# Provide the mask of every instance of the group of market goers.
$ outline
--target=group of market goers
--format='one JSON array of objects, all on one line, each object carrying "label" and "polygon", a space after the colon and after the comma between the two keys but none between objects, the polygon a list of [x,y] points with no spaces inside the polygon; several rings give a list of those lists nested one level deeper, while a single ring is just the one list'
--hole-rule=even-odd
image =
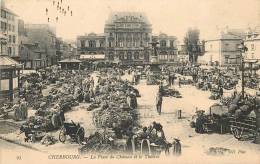
[{"label": "group of market goers", "polygon": [[[15,112],[14,113],[16,120],[25,120],[28,116],[28,108],[31,107],[31,102],[33,97],[27,95],[44,96],[42,92],[43,92],[44,86],[47,86],[54,81],[61,81],[62,85],[61,89],[58,89],[58,99],[56,100],[52,99],[51,103],[49,105],[50,108],[54,108],[57,112],[58,111],[62,110],[62,106],[61,102],[62,96],[67,95],[73,95],[73,100],[79,102],[84,102],[88,103],[97,101],[98,95],[103,93],[102,89],[106,89],[101,85],[104,81],[102,79],[102,74],[99,78],[96,86],[93,78],[87,73],[76,71],[69,72],[62,70],[50,70],[48,71],[40,72],[38,76],[33,75],[26,80],[27,86],[23,88],[22,97],[18,102],[14,104],[12,108]],[[195,67],[189,69],[190,74],[195,82],[212,82],[221,86],[219,91],[223,96],[223,89],[224,83],[226,79],[225,76],[221,75],[216,71],[207,72],[201,69]],[[141,138],[151,138],[151,132],[155,129],[156,133],[161,133],[161,142],[166,140],[162,128],[160,124],[154,122],[152,126],[148,127],[143,127],[143,131],[137,135]],[[161,86],[157,95],[156,106],[158,112],[161,112],[162,99]],[[173,85],[176,78],[173,73],[168,76],[168,81],[170,85]],[[128,96],[127,103],[131,108],[135,108],[137,104],[136,102],[131,102],[130,96]],[[184,75],[188,73],[184,70],[177,68],[175,73],[179,72],[178,71]],[[0,109],[2,110],[7,107],[5,106]],[[49,110],[45,108],[40,110]],[[109,79],[106,83],[110,83]],[[128,95],[132,95],[129,92]],[[65,121],[64,117],[62,120]],[[106,91],[109,92],[109,89]],[[233,83],[232,81],[229,83]]]}]

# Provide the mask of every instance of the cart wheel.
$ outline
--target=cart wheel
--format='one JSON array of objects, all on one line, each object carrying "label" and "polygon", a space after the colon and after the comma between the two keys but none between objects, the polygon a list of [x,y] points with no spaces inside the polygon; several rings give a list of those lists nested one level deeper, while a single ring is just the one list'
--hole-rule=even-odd
[{"label": "cart wheel", "polygon": [[81,145],[83,141],[85,136],[85,132],[83,127],[80,127],[76,133],[76,138],[78,143]]},{"label": "cart wheel", "polygon": [[59,134],[59,141],[63,143],[64,143],[66,139],[66,132],[64,127],[62,127]]},{"label": "cart wheel", "polygon": [[204,124],[203,123],[202,128],[204,134],[205,132],[208,133],[208,128],[206,124]]},{"label": "cart wheel", "polygon": [[239,140],[242,138],[242,134],[240,130],[237,128],[233,128],[232,132],[235,138]]},{"label": "cart wheel", "polygon": [[148,139],[143,139],[141,142],[141,154],[150,155],[151,155],[150,142]]}]

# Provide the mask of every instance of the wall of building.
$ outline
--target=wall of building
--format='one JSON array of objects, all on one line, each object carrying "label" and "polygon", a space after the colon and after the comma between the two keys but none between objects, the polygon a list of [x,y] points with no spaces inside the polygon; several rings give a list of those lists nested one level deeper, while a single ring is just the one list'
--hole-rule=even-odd
[{"label": "wall of building", "polygon": [[46,55],[45,53],[40,51],[40,47],[38,47],[38,45],[27,44],[23,44],[21,45],[20,46],[20,61],[24,66],[25,69],[35,69],[42,68],[46,67],[47,59],[46,60]]},{"label": "wall of building", "polygon": [[91,34],[83,36],[79,36],[77,39],[77,45],[78,49],[77,49],[79,54],[105,54],[105,46],[106,48],[105,36],[94,34],[96,33],[91,33]]},{"label": "wall of building", "polygon": [[205,53],[203,56],[199,57],[199,60],[205,63],[209,64],[213,62],[214,63],[218,63],[223,66],[225,65],[232,64],[239,64],[240,62],[240,51],[238,48],[241,42],[241,40],[235,39],[218,39],[214,40],[209,40],[205,42]]},{"label": "wall of building", "polygon": [[205,54],[203,56],[199,56],[198,61],[204,64],[204,63],[209,64],[213,62],[214,62],[220,63],[221,59],[220,61],[221,49],[221,41],[219,40],[209,40],[205,42]]},{"label": "wall of building", "polygon": [[46,53],[47,62],[47,66],[54,65],[52,64],[57,64],[56,47],[56,34],[51,29],[48,25],[36,25],[28,24],[30,25],[26,25],[27,36],[28,38],[28,42],[33,43],[38,43],[41,48],[41,51],[44,51],[45,55]]},{"label": "wall of building", "polygon": [[19,44],[18,43],[18,20],[16,15],[10,10],[1,5],[1,15],[0,19],[1,33],[5,34],[7,36],[8,40],[6,47],[6,51],[9,56],[15,59],[19,58],[18,53],[18,48]]},{"label": "wall of building", "polygon": [[253,59],[260,60],[260,37],[259,39],[249,40],[245,41],[245,45],[248,49],[248,50],[245,55],[246,59]]},{"label": "wall of building", "polygon": [[244,45],[247,47],[247,51],[244,54],[246,60],[260,60],[260,26],[255,26],[257,27],[248,28],[246,32],[246,36],[244,41]]}]

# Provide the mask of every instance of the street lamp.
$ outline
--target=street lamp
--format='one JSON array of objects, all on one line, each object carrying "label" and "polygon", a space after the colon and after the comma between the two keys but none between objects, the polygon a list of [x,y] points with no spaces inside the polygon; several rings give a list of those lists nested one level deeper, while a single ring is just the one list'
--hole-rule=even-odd
[{"label": "street lamp", "polygon": [[242,94],[242,98],[244,98],[245,89],[244,78],[244,71],[245,71],[244,67],[245,61],[244,63],[244,58],[243,54],[249,49],[244,45],[244,41],[242,41],[240,45],[239,44],[238,48],[240,51],[241,60],[241,64],[242,78],[241,77],[242,83],[242,92],[241,90]]}]

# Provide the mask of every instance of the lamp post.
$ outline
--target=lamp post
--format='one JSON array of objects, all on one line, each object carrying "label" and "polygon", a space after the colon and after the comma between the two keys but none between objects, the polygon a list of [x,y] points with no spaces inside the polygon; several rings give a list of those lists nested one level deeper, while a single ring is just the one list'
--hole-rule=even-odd
[{"label": "lamp post", "polygon": [[245,91],[245,87],[244,84],[245,86],[244,81],[245,83],[244,78],[244,74],[245,70],[244,66],[245,62],[244,63],[244,58],[243,54],[249,49],[244,45],[244,41],[242,41],[238,48],[240,50],[241,62],[241,69],[242,73],[241,77],[242,75],[241,79],[242,91],[241,90],[242,94],[242,98],[244,98]]}]

